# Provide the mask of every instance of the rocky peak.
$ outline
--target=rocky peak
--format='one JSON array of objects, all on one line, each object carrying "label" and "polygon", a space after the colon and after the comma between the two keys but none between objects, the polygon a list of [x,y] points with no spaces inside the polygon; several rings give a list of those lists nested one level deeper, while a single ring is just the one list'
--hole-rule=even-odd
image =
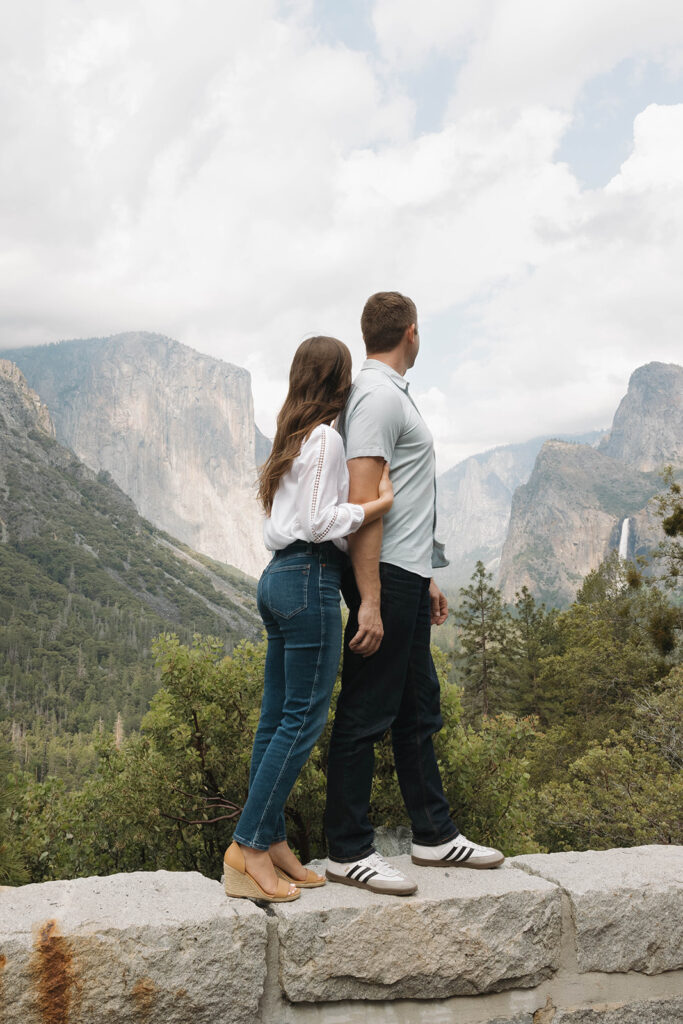
[{"label": "rocky peak", "polygon": [[[194,549],[257,575],[266,559],[255,492],[257,457],[250,375],[246,370],[197,352],[171,338],[139,331],[106,338],[68,341],[4,353],[16,361],[53,415],[57,437],[96,471],[105,470],[133,501],[143,516]],[[264,446],[259,436],[259,456]]]},{"label": "rocky peak", "polygon": [[18,366],[6,359],[0,359],[0,415],[4,420],[6,428],[22,430],[37,429],[51,437],[55,437],[55,429],[48,410],[34,391],[30,389],[24,376]]},{"label": "rocky peak", "polygon": [[517,590],[526,585],[536,597],[555,605],[563,606],[573,599],[584,577],[602,561],[619,543],[619,529],[625,518],[629,518],[633,527],[629,555],[644,553],[655,544],[656,526],[647,507],[649,499],[658,491],[661,483],[656,473],[638,471],[586,445],[549,440],[540,450],[529,482],[515,490],[508,533],[501,557],[499,583],[505,600],[512,601]]},{"label": "rocky peak", "polygon": [[[547,438],[537,437],[526,442],[501,446],[468,458],[440,476],[437,485],[438,509],[438,535],[445,543],[450,566],[436,571],[436,577],[442,587],[452,594],[468,582],[477,559],[481,559],[489,570],[497,570],[508,527],[513,491],[529,479],[537,455]],[[603,434],[599,430],[569,438],[594,445]]]},{"label": "rocky peak", "polygon": [[683,464],[683,366],[652,361],[636,369],[630,379],[628,389],[615,414],[611,431],[599,447],[603,454],[641,471],[660,469],[666,463]]}]

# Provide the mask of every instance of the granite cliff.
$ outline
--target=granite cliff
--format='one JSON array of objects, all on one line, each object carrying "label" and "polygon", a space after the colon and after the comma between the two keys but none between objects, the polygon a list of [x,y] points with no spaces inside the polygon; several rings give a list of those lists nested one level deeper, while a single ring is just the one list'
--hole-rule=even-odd
[{"label": "granite cliff", "polygon": [[598,448],[602,453],[627,465],[643,471],[659,469],[665,464],[683,465],[683,366],[651,362],[635,370],[630,379],[628,390],[617,409],[611,429]]},{"label": "granite cliff", "polygon": [[513,600],[515,592],[525,584],[536,597],[561,606],[572,600],[584,576],[622,543],[622,554],[632,559],[653,549],[662,533],[649,501],[663,487],[659,474],[664,464],[683,465],[683,367],[652,362],[636,370],[630,379],[628,392],[616,412],[612,430],[597,448],[551,441],[542,446],[529,481],[518,488],[513,497],[509,528],[501,557],[499,583],[505,600]]},{"label": "granite cliff", "polygon": [[75,731],[88,728],[101,717],[109,727],[120,710],[128,727],[137,729],[147,701],[159,684],[151,648],[152,637],[171,631],[188,643],[195,631],[222,637],[227,650],[244,637],[257,638],[261,631],[253,581],[242,573],[190,550],[140,517],[133,503],[105,472],[96,473],[56,440],[48,411],[14,364],[0,359],[0,680],[0,727],[6,719],[26,727],[37,719]]},{"label": "granite cliff", "polygon": [[[450,565],[436,573],[440,585],[452,594],[468,582],[477,560],[482,560],[490,571],[497,572],[509,524],[513,494],[517,487],[527,482],[532,472],[536,458],[547,437],[539,437],[523,443],[501,446],[466,459],[440,476],[437,485],[438,521],[438,537],[445,542]],[[584,434],[567,436],[563,439],[595,445],[604,434],[600,430]]]},{"label": "granite cliff", "polygon": [[249,373],[245,370],[199,353],[171,339],[155,334],[141,332],[96,339],[64,342],[2,353],[20,367],[28,382],[52,412],[57,438],[94,470],[108,472],[145,518],[195,549],[256,576],[266,562],[255,495],[256,467],[268,451],[268,442],[255,426]]}]

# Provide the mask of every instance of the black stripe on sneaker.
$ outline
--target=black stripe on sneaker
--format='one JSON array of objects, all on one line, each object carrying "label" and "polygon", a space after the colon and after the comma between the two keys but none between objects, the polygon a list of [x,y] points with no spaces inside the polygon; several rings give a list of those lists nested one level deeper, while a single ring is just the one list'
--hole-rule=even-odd
[{"label": "black stripe on sneaker", "polygon": [[458,851],[455,861],[458,862],[465,859],[469,856],[472,851],[465,846],[461,846]]},{"label": "black stripe on sneaker", "polygon": [[346,876],[352,878],[356,878],[358,874],[364,870],[362,865],[356,863],[348,872]]},{"label": "black stripe on sneaker", "polygon": [[371,868],[366,867],[361,870],[355,875],[355,880],[361,882],[366,882],[368,877],[373,873]]},{"label": "black stripe on sneaker", "polygon": [[460,850],[459,846],[453,846],[446,855],[444,859],[449,860],[453,859],[457,860]]},{"label": "black stripe on sneaker", "polygon": [[466,853],[464,857],[462,858],[461,863],[465,863],[472,854],[473,854],[474,850],[473,848],[469,848]]},{"label": "black stripe on sneaker", "polygon": [[373,870],[371,870],[364,880],[367,884],[371,878],[376,876],[377,872]]}]

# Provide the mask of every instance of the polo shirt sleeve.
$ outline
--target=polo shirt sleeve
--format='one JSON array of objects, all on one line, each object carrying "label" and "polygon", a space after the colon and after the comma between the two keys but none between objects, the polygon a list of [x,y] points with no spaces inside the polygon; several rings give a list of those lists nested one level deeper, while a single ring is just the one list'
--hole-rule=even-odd
[{"label": "polo shirt sleeve", "polygon": [[346,461],[361,457],[380,457],[390,464],[396,444],[403,428],[405,415],[400,395],[396,389],[379,386],[359,394],[345,415]]}]

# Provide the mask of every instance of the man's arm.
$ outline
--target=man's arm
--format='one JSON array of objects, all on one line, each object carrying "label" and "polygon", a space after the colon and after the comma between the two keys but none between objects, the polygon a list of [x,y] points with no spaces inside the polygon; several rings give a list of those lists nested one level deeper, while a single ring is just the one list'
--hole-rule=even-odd
[{"label": "man's arm", "polygon": [[[349,645],[352,651],[366,657],[374,653],[380,646],[383,636],[383,629],[380,611],[380,589],[379,562],[382,540],[382,519],[377,519],[348,537],[349,551],[356,581],[361,597],[361,603],[358,614],[358,630]],[[349,501],[358,504],[370,501],[377,497],[379,484],[385,460],[378,457],[358,457],[348,462],[350,480]]]},{"label": "man's arm", "polygon": [[445,595],[441,592],[433,577],[430,582],[429,592],[430,600],[431,625],[441,625],[446,619],[448,615],[448,604]]}]

